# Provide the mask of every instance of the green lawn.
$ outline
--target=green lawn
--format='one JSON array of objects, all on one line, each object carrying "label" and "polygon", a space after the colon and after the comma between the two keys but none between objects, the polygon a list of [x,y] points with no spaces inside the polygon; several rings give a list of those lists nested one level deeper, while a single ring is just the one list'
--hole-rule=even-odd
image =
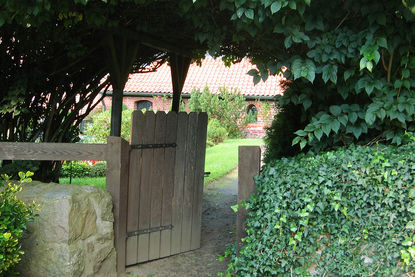
[{"label": "green lawn", "polygon": [[[85,177],[83,178],[72,178],[72,184],[81,185],[85,186],[86,185],[92,185],[98,187],[105,188],[106,177],[93,177],[95,178],[89,177]],[[59,182],[62,184],[69,184],[69,178],[60,178]]]},{"label": "green lawn", "polygon": [[[229,139],[224,142],[218,145],[206,149],[205,170],[206,172],[210,172],[210,176],[205,178],[205,182],[210,182],[219,178],[225,175],[231,171],[237,166],[238,158],[238,146],[243,145],[263,145],[263,139]],[[83,185],[92,185],[104,188],[105,186],[105,177],[101,177],[97,178],[72,178],[72,184]],[[69,178],[61,178],[59,183],[69,183]]]},{"label": "green lawn", "polygon": [[213,147],[207,148],[206,152],[205,167],[205,171],[211,173],[210,176],[205,178],[205,182],[209,182],[217,179],[225,175],[237,167],[238,159],[238,146],[243,145],[260,145],[264,144],[263,139],[229,139],[224,142]]}]

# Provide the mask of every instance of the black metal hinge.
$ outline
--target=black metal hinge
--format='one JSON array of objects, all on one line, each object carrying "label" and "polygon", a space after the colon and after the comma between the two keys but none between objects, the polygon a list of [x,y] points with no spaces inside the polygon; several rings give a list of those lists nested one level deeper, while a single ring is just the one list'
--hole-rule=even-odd
[{"label": "black metal hinge", "polygon": [[131,149],[140,149],[157,148],[164,148],[175,147],[178,145],[175,143],[163,143],[159,144],[134,144],[130,145]]},{"label": "black metal hinge", "polygon": [[155,227],[147,229],[145,229],[129,232],[127,234],[128,237],[137,236],[137,235],[146,234],[159,231],[168,230],[173,228],[173,225],[170,224],[170,225]]}]

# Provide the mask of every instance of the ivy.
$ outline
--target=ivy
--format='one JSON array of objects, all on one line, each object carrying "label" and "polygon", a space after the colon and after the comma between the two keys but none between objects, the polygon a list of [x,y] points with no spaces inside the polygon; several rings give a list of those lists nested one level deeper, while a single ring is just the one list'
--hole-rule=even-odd
[{"label": "ivy", "polygon": [[260,176],[256,177],[257,195],[251,197],[246,206],[249,210],[249,215],[246,225],[247,236],[239,256],[232,255],[228,271],[228,275],[245,276],[308,276],[312,274],[320,276],[398,276],[415,271],[415,156],[406,154],[415,151],[415,143],[411,142],[398,147],[379,145],[372,147],[353,146],[315,155],[307,155],[301,154],[295,157],[271,161],[263,168]]}]

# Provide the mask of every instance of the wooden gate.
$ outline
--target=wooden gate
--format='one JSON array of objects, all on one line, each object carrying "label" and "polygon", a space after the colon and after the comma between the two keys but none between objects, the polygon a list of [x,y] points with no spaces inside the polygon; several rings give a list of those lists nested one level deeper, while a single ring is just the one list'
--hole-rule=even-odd
[{"label": "wooden gate", "polygon": [[184,113],[146,112],[134,111],[132,117],[128,186],[126,265],[131,265],[168,256],[195,249],[200,247],[201,221],[204,167],[206,140],[207,117],[206,113]]}]

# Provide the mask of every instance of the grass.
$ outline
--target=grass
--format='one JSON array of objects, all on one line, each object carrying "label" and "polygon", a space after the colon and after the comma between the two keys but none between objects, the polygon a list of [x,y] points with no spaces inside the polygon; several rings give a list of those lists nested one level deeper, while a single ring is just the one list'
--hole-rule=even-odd
[{"label": "grass", "polygon": [[[243,145],[260,145],[264,144],[263,139],[229,139],[224,142],[215,146],[206,149],[205,167],[205,171],[210,173],[209,177],[205,177],[205,183],[211,182],[218,179],[222,177],[233,170],[237,166],[238,160],[238,146]],[[81,185],[92,185],[98,187],[105,188],[105,177],[100,177],[96,178],[72,178],[72,184]],[[69,178],[60,178],[60,183],[65,183],[69,184]]]},{"label": "grass", "polygon": [[[82,178],[72,178],[72,184],[80,185],[82,186],[91,185],[102,188],[105,188],[106,177],[93,177],[95,178],[89,177],[86,177]],[[60,178],[59,181],[62,184],[69,184],[70,179],[68,178]]]},{"label": "grass", "polygon": [[207,183],[222,177],[231,171],[237,166],[238,160],[238,146],[243,145],[260,145],[264,144],[263,139],[229,139],[224,142],[215,146],[206,149],[205,168],[205,172],[210,172],[210,176],[205,178],[205,183]]}]

